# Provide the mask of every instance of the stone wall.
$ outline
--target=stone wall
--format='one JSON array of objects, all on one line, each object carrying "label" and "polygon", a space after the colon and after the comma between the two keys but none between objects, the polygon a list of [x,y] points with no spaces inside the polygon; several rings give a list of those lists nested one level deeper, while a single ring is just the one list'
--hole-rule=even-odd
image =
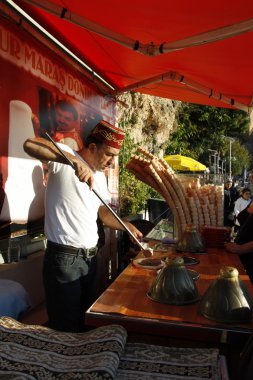
[{"label": "stone wall", "polygon": [[139,145],[156,155],[162,157],[171,134],[176,128],[175,118],[178,107],[181,103],[177,101],[136,93],[128,93],[121,95],[117,104],[118,108],[118,120],[120,127],[128,132],[134,143]]}]

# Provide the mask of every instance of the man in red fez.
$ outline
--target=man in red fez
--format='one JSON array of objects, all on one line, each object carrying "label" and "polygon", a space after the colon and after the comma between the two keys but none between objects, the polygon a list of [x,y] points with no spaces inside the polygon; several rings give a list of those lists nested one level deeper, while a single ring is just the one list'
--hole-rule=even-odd
[{"label": "man in red fez", "polygon": [[108,122],[104,121],[100,121],[95,127],[92,131],[92,136],[96,138],[100,141],[105,143],[107,145],[113,147],[117,149],[121,149],[124,140],[125,134],[122,130],[116,127],[109,124]]},{"label": "man in red fez", "polygon": [[[97,266],[98,235],[97,220],[98,215],[105,226],[119,230],[123,230],[122,226],[107,208],[91,190],[92,187],[105,201],[109,200],[104,170],[114,164],[115,158],[119,154],[125,135],[123,131],[107,122],[102,120],[95,127],[83,143],[83,147],[77,152],[66,145],[59,144],[65,154],[74,165],[74,170],[51,142],[42,138],[28,139],[24,145],[24,149],[29,155],[47,163],[48,175],[45,202],[45,233],[47,240],[47,245],[44,262],[43,275],[48,315],[48,324],[52,328],[64,331],[82,331],[84,327],[84,319],[85,311],[94,301],[92,294]],[[126,220],[125,224],[137,238],[141,238],[142,233]]]}]

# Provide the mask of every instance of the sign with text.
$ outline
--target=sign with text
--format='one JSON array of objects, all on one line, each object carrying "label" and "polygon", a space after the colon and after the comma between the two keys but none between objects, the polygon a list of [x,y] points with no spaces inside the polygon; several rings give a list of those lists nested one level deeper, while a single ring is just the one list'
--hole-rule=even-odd
[{"label": "sign with text", "polygon": [[86,75],[77,69],[75,65],[71,66],[69,57],[65,62],[62,58],[62,52],[57,55],[57,49],[51,50],[42,43],[43,39],[37,40],[26,31],[8,21],[0,19],[0,62],[1,66],[0,79],[1,93],[0,91],[1,117],[0,140],[0,178],[1,182],[0,205],[0,239],[2,226],[13,224],[26,224],[44,217],[44,194],[46,183],[44,176],[44,168],[42,163],[29,157],[23,150],[23,143],[28,137],[43,136],[43,131],[49,132],[52,136],[56,133],[61,134],[58,113],[58,108],[61,107],[61,111],[72,115],[71,133],[80,140],[82,136],[88,135],[99,120],[103,119],[113,124],[115,123],[115,103],[109,101],[95,85],[88,80]]}]

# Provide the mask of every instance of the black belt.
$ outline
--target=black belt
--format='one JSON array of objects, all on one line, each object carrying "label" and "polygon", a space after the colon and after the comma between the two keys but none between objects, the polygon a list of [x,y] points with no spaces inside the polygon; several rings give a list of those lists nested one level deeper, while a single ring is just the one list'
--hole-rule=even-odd
[{"label": "black belt", "polygon": [[47,248],[54,250],[56,252],[62,253],[66,253],[70,255],[77,256],[75,257],[81,256],[84,258],[91,258],[96,255],[98,248],[96,247],[98,246],[87,249],[83,248],[77,248],[70,246],[56,243],[49,241],[47,241]]}]

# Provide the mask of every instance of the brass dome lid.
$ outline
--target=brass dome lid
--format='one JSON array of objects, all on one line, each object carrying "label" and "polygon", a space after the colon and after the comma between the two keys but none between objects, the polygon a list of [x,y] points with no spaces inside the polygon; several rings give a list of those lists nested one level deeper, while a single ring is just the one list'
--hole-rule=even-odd
[{"label": "brass dome lid", "polygon": [[224,323],[250,323],[252,318],[253,306],[253,302],[245,284],[240,280],[237,269],[233,267],[228,266],[221,269],[218,277],[209,287],[201,299],[199,312],[205,317],[209,319]]},{"label": "brass dome lid", "polygon": [[206,253],[205,250],[205,246],[202,238],[195,225],[189,224],[186,227],[185,231],[181,240],[179,240],[176,246],[176,251],[184,252],[199,253]]},{"label": "brass dome lid", "polygon": [[184,261],[182,257],[179,257],[171,259],[166,259],[166,266],[160,271],[155,279],[152,284],[148,293],[147,292],[148,297],[155,301],[175,305],[181,305],[193,303],[199,301],[199,295],[197,287],[192,277],[184,265]]}]

